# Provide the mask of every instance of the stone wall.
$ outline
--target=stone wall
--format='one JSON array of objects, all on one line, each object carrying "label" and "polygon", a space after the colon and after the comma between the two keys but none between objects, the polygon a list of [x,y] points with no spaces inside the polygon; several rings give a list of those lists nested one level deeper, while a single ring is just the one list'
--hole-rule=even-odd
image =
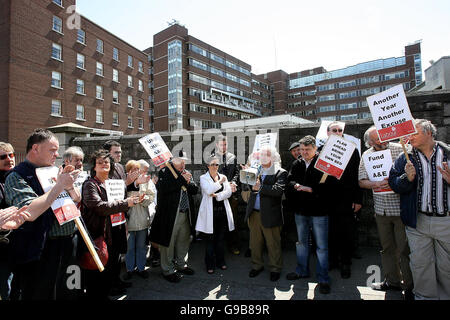
[{"label": "stone wall", "polygon": [[[414,118],[423,118],[431,120],[436,125],[438,132],[437,139],[448,143],[450,135],[450,91],[410,93],[407,96],[409,105]],[[173,137],[167,133],[160,133],[169,148],[175,154],[182,145],[191,161],[187,161],[187,169],[193,173],[194,178],[197,183],[201,174],[206,173],[206,167],[198,162],[205,148],[211,147],[214,134],[204,134],[185,131],[181,136]],[[131,159],[144,159],[151,163],[149,157],[138,141],[143,135],[135,135],[131,136],[111,137],[75,138],[71,144],[81,146],[87,155],[100,147],[106,141],[112,138],[121,143],[123,154],[122,163],[124,164]],[[360,221],[358,225],[358,242],[360,246],[379,247],[379,243],[373,208],[373,200],[371,191],[364,190],[363,206]],[[279,131],[279,148],[283,167],[287,168],[293,160],[287,149],[292,143],[309,134],[315,136],[319,128],[319,123],[293,127],[286,127],[275,129],[267,129],[267,131]],[[363,137],[365,130],[372,125],[372,119],[346,121],[345,133],[349,134],[361,139],[362,153],[366,150],[363,141]],[[292,214],[286,213],[283,236],[283,243],[288,246],[294,246],[296,239],[296,232],[294,220]],[[233,145],[233,150],[236,154],[237,147],[245,144],[245,160],[248,155],[249,145],[253,147],[253,139],[248,137],[244,139],[240,136],[228,141]],[[237,226],[244,239],[248,238],[247,228],[243,220],[246,205],[241,200],[239,210]],[[198,195],[195,203],[199,205],[200,197]],[[85,161],[86,169],[88,169],[87,161]],[[251,129],[247,134],[253,133]]]}]

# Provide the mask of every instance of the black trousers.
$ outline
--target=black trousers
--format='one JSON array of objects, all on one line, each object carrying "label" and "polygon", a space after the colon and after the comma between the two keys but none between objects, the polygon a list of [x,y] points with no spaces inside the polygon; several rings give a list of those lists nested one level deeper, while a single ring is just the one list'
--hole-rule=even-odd
[{"label": "black trousers", "polygon": [[16,264],[13,268],[13,272],[16,279],[12,284],[13,286],[12,291],[16,292],[15,297],[22,300],[63,300],[69,290],[66,285],[67,273],[67,268],[73,260],[72,259],[74,251],[74,238],[71,236],[67,237],[54,239],[47,239],[40,260],[30,262],[23,264]]},{"label": "black trousers", "polygon": [[336,265],[340,262],[343,265],[351,265],[352,261],[352,256],[354,245],[354,235],[355,223],[354,214],[351,210],[347,212],[338,212],[330,213],[329,218],[329,265]]},{"label": "black trousers", "polygon": [[213,234],[206,235],[205,239],[206,245],[205,260],[207,271],[215,268],[214,266],[221,267],[225,265],[225,237],[228,230],[228,221],[226,213],[225,208],[214,209],[213,224]]}]

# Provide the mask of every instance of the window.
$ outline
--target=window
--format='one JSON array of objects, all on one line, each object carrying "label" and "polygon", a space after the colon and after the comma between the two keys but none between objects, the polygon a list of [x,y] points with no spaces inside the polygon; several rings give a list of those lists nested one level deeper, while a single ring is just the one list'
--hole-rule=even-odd
[{"label": "window", "polygon": [[140,130],[144,130],[144,120],[142,118],[138,118],[138,129]]},{"label": "window", "polygon": [[119,83],[119,73],[117,69],[113,69],[113,81]]},{"label": "window", "polygon": [[143,63],[140,61],[138,61],[138,71],[142,73],[143,73]]},{"label": "window", "polygon": [[103,78],[103,64],[99,62],[96,62],[96,75],[102,76]]},{"label": "window", "polygon": [[80,105],[77,105],[76,110],[76,119],[79,120],[85,120],[84,106]]},{"label": "window", "polygon": [[77,53],[77,66],[76,64],[77,68],[79,68],[85,70],[85,56],[81,54]]},{"label": "window", "polygon": [[117,48],[113,48],[113,58],[115,61],[119,61],[119,50]]},{"label": "window", "polygon": [[76,93],[78,94],[85,95],[85,91],[84,80],[78,79],[77,80],[77,84]]},{"label": "window", "polygon": [[62,61],[62,49],[61,45],[59,45],[55,43],[53,43],[52,46],[52,51],[51,56],[52,58],[57,60]]},{"label": "window", "polygon": [[114,90],[113,91],[113,103],[118,104],[119,104],[119,96],[118,91]]},{"label": "window", "polygon": [[96,109],[96,123],[101,123],[101,124],[105,123],[103,121],[103,110],[99,109]]},{"label": "window", "polygon": [[52,100],[51,111],[51,115],[54,116],[61,116],[61,101],[59,100]]},{"label": "window", "polygon": [[358,115],[356,114],[351,114],[347,115],[342,115],[340,116],[340,120],[354,120],[358,118]]},{"label": "window", "polygon": [[62,88],[61,81],[61,73],[59,72],[53,71],[52,73],[52,77],[51,86],[57,88],[61,89]]},{"label": "window", "polygon": [[99,39],[97,39],[96,51],[100,53],[101,53],[105,52],[103,50],[103,41]]},{"label": "window", "polygon": [[113,112],[112,117],[112,125],[117,126],[119,126],[119,114],[117,112]]},{"label": "window", "polygon": [[128,107],[133,108],[133,97],[130,95],[128,95],[128,98],[127,103]]},{"label": "window", "polygon": [[84,30],[80,29],[78,29],[77,32],[77,42],[82,44],[86,44],[86,35]]},{"label": "window", "polygon": [[133,88],[133,80],[132,76],[128,75],[128,87]]},{"label": "window", "polygon": [[144,100],[142,99],[138,99],[138,109],[140,110],[144,110]]},{"label": "window", "polygon": [[53,3],[57,4],[57,5],[62,7],[62,0],[53,0]]},{"label": "window", "polygon": [[133,68],[133,57],[129,55],[128,56],[128,67]]},{"label": "window", "polygon": [[142,80],[138,80],[138,90],[142,92],[144,91],[144,87],[143,82]]},{"label": "window", "polygon": [[128,128],[133,128],[133,120],[131,116],[128,116]]},{"label": "window", "polygon": [[56,16],[53,16],[53,21],[52,30],[58,32],[58,33],[62,33],[63,29],[62,19]]},{"label": "window", "polygon": [[103,87],[98,85],[96,87],[96,98],[100,100],[103,100]]}]

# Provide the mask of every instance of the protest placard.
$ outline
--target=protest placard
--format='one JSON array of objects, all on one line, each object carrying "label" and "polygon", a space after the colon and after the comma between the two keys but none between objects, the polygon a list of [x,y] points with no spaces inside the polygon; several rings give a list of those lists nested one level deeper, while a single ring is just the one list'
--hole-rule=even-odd
[{"label": "protest placard", "polygon": [[321,152],[317,161],[314,167],[325,174],[333,176],[340,179],[356,147],[352,142],[348,141],[343,138],[336,135],[330,135],[326,143]]},{"label": "protest placard", "polygon": [[[59,224],[62,225],[77,218],[81,216],[81,215],[75,204],[67,191],[63,191],[52,204],[51,208],[55,215],[57,219]],[[42,167],[36,169],[36,174],[44,192],[51,190],[56,183],[56,180],[58,175],[59,167]]]},{"label": "protest placard", "polygon": [[156,167],[158,167],[167,162],[172,158],[172,154],[166,145],[159,133],[154,133],[146,136],[138,140],[144,148],[149,155],[153,162]]},{"label": "protest placard", "polygon": [[[108,201],[116,201],[125,199],[125,182],[120,179],[109,179],[105,181],[105,186],[107,194]],[[120,212],[110,216],[112,225],[114,227],[122,224],[126,222],[126,218],[124,212]]]},{"label": "protest placard", "polygon": [[263,134],[258,134],[255,138],[255,142],[254,142],[250,166],[253,168],[257,168],[260,164],[260,155],[259,151],[264,147],[272,147],[276,149],[277,139],[277,133],[267,133]]},{"label": "protest placard", "polygon": [[380,142],[384,142],[401,138],[401,137],[416,133],[416,131],[413,120],[404,91],[403,86],[400,84],[382,92],[368,97],[366,99],[375,125],[377,130]]},{"label": "protest placard", "polygon": [[[363,155],[363,162],[370,181],[381,181],[389,177],[389,173],[392,166],[392,158],[390,150],[385,150],[364,154]],[[380,194],[394,193],[390,187],[386,187],[388,188],[373,189],[373,193]]]}]

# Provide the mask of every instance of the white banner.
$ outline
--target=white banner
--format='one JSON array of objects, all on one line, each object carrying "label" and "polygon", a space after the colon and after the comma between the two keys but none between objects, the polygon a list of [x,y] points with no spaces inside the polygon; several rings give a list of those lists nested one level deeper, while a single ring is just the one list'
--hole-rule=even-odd
[{"label": "white banner", "polygon": [[[125,182],[120,179],[109,179],[105,181],[105,186],[107,194],[108,201],[116,201],[125,199]],[[124,212],[120,212],[111,216],[112,227],[117,226],[122,224],[126,222],[126,218]]]},{"label": "white banner", "polygon": [[144,148],[152,160],[155,166],[158,167],[170,160],[172,158],[172,154],[162,138],[159,133],[154,133],[146,136],[138,140]]},{"label": "white banner", "polygon": [[[392,166],[393,165],[391,152],[389,149],[362,155],[363,159],[364,165],[370,181],[381,181],[389,177],[389,173]],[[373,192],[377,194],[383,194],[394,193],[390,187],[386,188],[374,189]]]},{"label": "white banner", "polygon": [[277,138],[277,133],[267,133],[263,134],[258,134],[255,138],[255,142],[253,148],[252,154],[251,167],[256,168],[260,165],[260,155],[259,151],[264,147],[271,147],[276,148]]}]

